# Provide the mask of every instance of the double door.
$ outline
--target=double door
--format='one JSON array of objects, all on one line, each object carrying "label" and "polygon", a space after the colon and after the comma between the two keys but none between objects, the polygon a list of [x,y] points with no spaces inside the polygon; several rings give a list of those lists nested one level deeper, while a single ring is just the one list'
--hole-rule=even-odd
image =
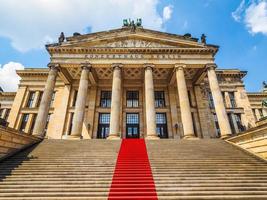
[{"label": "double door", "polygon": [[139,114],[137,113],[126,113],[126,138],[139,138],[140,136],[139,119]]}]

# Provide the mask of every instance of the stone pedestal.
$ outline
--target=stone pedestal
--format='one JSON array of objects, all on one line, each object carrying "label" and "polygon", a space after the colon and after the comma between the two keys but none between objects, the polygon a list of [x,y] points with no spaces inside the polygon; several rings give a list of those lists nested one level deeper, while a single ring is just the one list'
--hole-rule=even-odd
[{"label": "stone pedestal", "polygon": [[156,132],[156,121],[155,102],[154,91],[153,78],[153,74],[152,70],[153,65],[145,65],[145,96],[146,114],[146,130],[147,134],[146,135],[146,139],[159,139],[159,138]]},{"label": "stone pedestal", "polygon": [[186,87],[186,82],[184,74],[184,67],[187,67],[184,65],[177,65],[175,66],[176,70],[177,88],[178,90],[179,99],[181,114],[182,123],[183,127],[184,134],[184,138],[195,138],[194,132],[193,123],[190,105],[188,94],[187,85]]},{"label": "stone pedestal", "polygon": [[217,78],[215,70],[216,66],[215,64],[207,64],[206,67],[207,67],[207,71],[209,83],[213,99],[216,113],[218,120],[221,133],[221,137],[226,137],[232,134],[231,129],[226,111],[222,95]]},{"label": "stone pedestal", "polygon": [[75,104],[75,110],[73,120],[73,124],[70,137],[69,135],[68,138],[69,139],[80,139],[81,137],[82,125],[83,125],[85,110],[86,103],[88,91],[89,77],[91,66],[88,64],[82,66],[82,70],[81,75],[79,86],[76,103]]},{"label": "stone pedestal", "polygon": [[113,75],[112,90],[111,105],[110,124],[110,132],[108,138],[109,139],[120,139],[120,134],[119,136],[120,130],[120,116],[121,98],[121,69],[122,65],[120,64],[114,64],[113,67]]},{"label": "stone pedestal", "polygon": [[55,86],[56,80],[58,73],[59,69],[59,65],[55,64],[50,64],[49,67],[50,69],[48,77],[44,91],[41,101],[37,116],[35,124],[33,131],[33,135],[40,137],[44,137],[44,132],[47,121],[48,113],[49,115],[49,110]]}]

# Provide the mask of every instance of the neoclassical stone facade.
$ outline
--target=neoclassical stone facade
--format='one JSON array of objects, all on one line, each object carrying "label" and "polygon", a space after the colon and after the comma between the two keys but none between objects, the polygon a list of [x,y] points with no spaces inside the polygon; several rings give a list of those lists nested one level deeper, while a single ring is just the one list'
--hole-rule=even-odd
[{"label": "neoclassical stone facade", "polygon": [[[77,34],[71,37],[64,38],[58,43],[45,46],[52,59],[47,68],[40,69],[27,68],[16,72],[21,78],[17,93],[8,93],[2,92],[0,97],[1,109],[1,117],[6,119],[11,127],[27,134],[56,139],[75,139],[106,138],[110,139],[129,138],[145,138],[149,139],[170,138],[178,139],[183,138],[205,138],[224,137],[254,127],[258,119],[254,113],[261,108],[263,113],[262,117],[267,114],[265,109],[259,107],[260,99],[255,100],[254,94],[246,92],[242,79],[247,72],[233,69],[224,70],[218,69],[214,59],[219,46],[209,44],[187,35],[183,36],[159,32],[138,27],[134,28],[124,27],[119,29],[83,35]],[[253,101],[257,101],[257,110],[252,106],[256,105]],[[259,93],[265,97],[266,93]],[[9,113],[6,118],[7,109]]]}]

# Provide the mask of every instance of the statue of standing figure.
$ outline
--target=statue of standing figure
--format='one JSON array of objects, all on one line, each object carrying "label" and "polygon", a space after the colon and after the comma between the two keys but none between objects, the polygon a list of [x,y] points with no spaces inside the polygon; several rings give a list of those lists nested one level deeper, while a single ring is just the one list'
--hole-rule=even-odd
[{"label": "statue of standing figure", "polygon": [[201,36],[201,43],[206,44],[206,36],[207,35],[203,34]]},{"label": "statue of standing figure", "polygon": [[262,85],[263,83],[263,88],[267,88],[267,84],[264,80],[263,82]]},{"label": "statue of standing figure", "polygon": [[58,39],[58,43],[60,44],[64,42],[65,38],[64,33],[62,31]]}]

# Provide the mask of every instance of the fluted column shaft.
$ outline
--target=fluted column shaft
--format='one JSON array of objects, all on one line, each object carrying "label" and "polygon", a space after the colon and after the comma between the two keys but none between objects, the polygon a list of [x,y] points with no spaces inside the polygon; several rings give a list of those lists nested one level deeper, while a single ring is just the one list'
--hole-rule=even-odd
[{"label": "fluted column shaft", "polygon": [[145,65],[145,96],[146,114],[146,130],[147,134],[146,139],[158,139],[159,137],[157,136],[156,129],[156,121],[155,102],[154,92],[153,77],[153,65]]},{"label": "fluted column shaft", "polygon": [[46,84],[42,97],[35,124],[33,131],[33,135],[41,137],[44,137],[44,132],[47,121],[48,113],[49,115],[49,110],[55,86],[57,75],[58,75],[59,67],[57,64],[50,64],[49,67],[50,68],[47,81]]},{"label": "fluted column shaft", "polygon": [[211,91],[213,98],[215,109],[218,120],[219,125],[221,134],[221,137],[226,137],[232,133],[228,118],[225,107],[224,102],[222,95],[217,78],[215,70],[216,66],[215,64],[207,64],[206,67],[207,67],[207,71],[209,83]]},{"label": "fluted column shaft", "polygon": [[176,72],[177,86],[179,99],[181,116],[184,134],[184,138],[191,138],[195,137],[194,132],[193,123],[190,105],[186,83],[184,72],[184,67],[187,67],[184,65],[176,65]]},{"label": "fluted column shaft", "polygon": [[122,65],[120,64],[114,64],[113,67],[113,75],[112,90],[111,105],[110,124],[110,131],[108,139],[119,139],[120,137],[120,116],[121,98],[121,69]]},{"label": "fluted column shaft", "polygon": [[84,119],[85,109],[88,91],[89,77],[91,66],[88,64],[82,66],[82,70],[81,75],[78,92],[77,95],[77,99],[75,105],[75,110],[73,118],[73,124],[71,132],[71,135],[68,137],[71,138],[82,138],[81,134],[82,130],[82,127]]}]

